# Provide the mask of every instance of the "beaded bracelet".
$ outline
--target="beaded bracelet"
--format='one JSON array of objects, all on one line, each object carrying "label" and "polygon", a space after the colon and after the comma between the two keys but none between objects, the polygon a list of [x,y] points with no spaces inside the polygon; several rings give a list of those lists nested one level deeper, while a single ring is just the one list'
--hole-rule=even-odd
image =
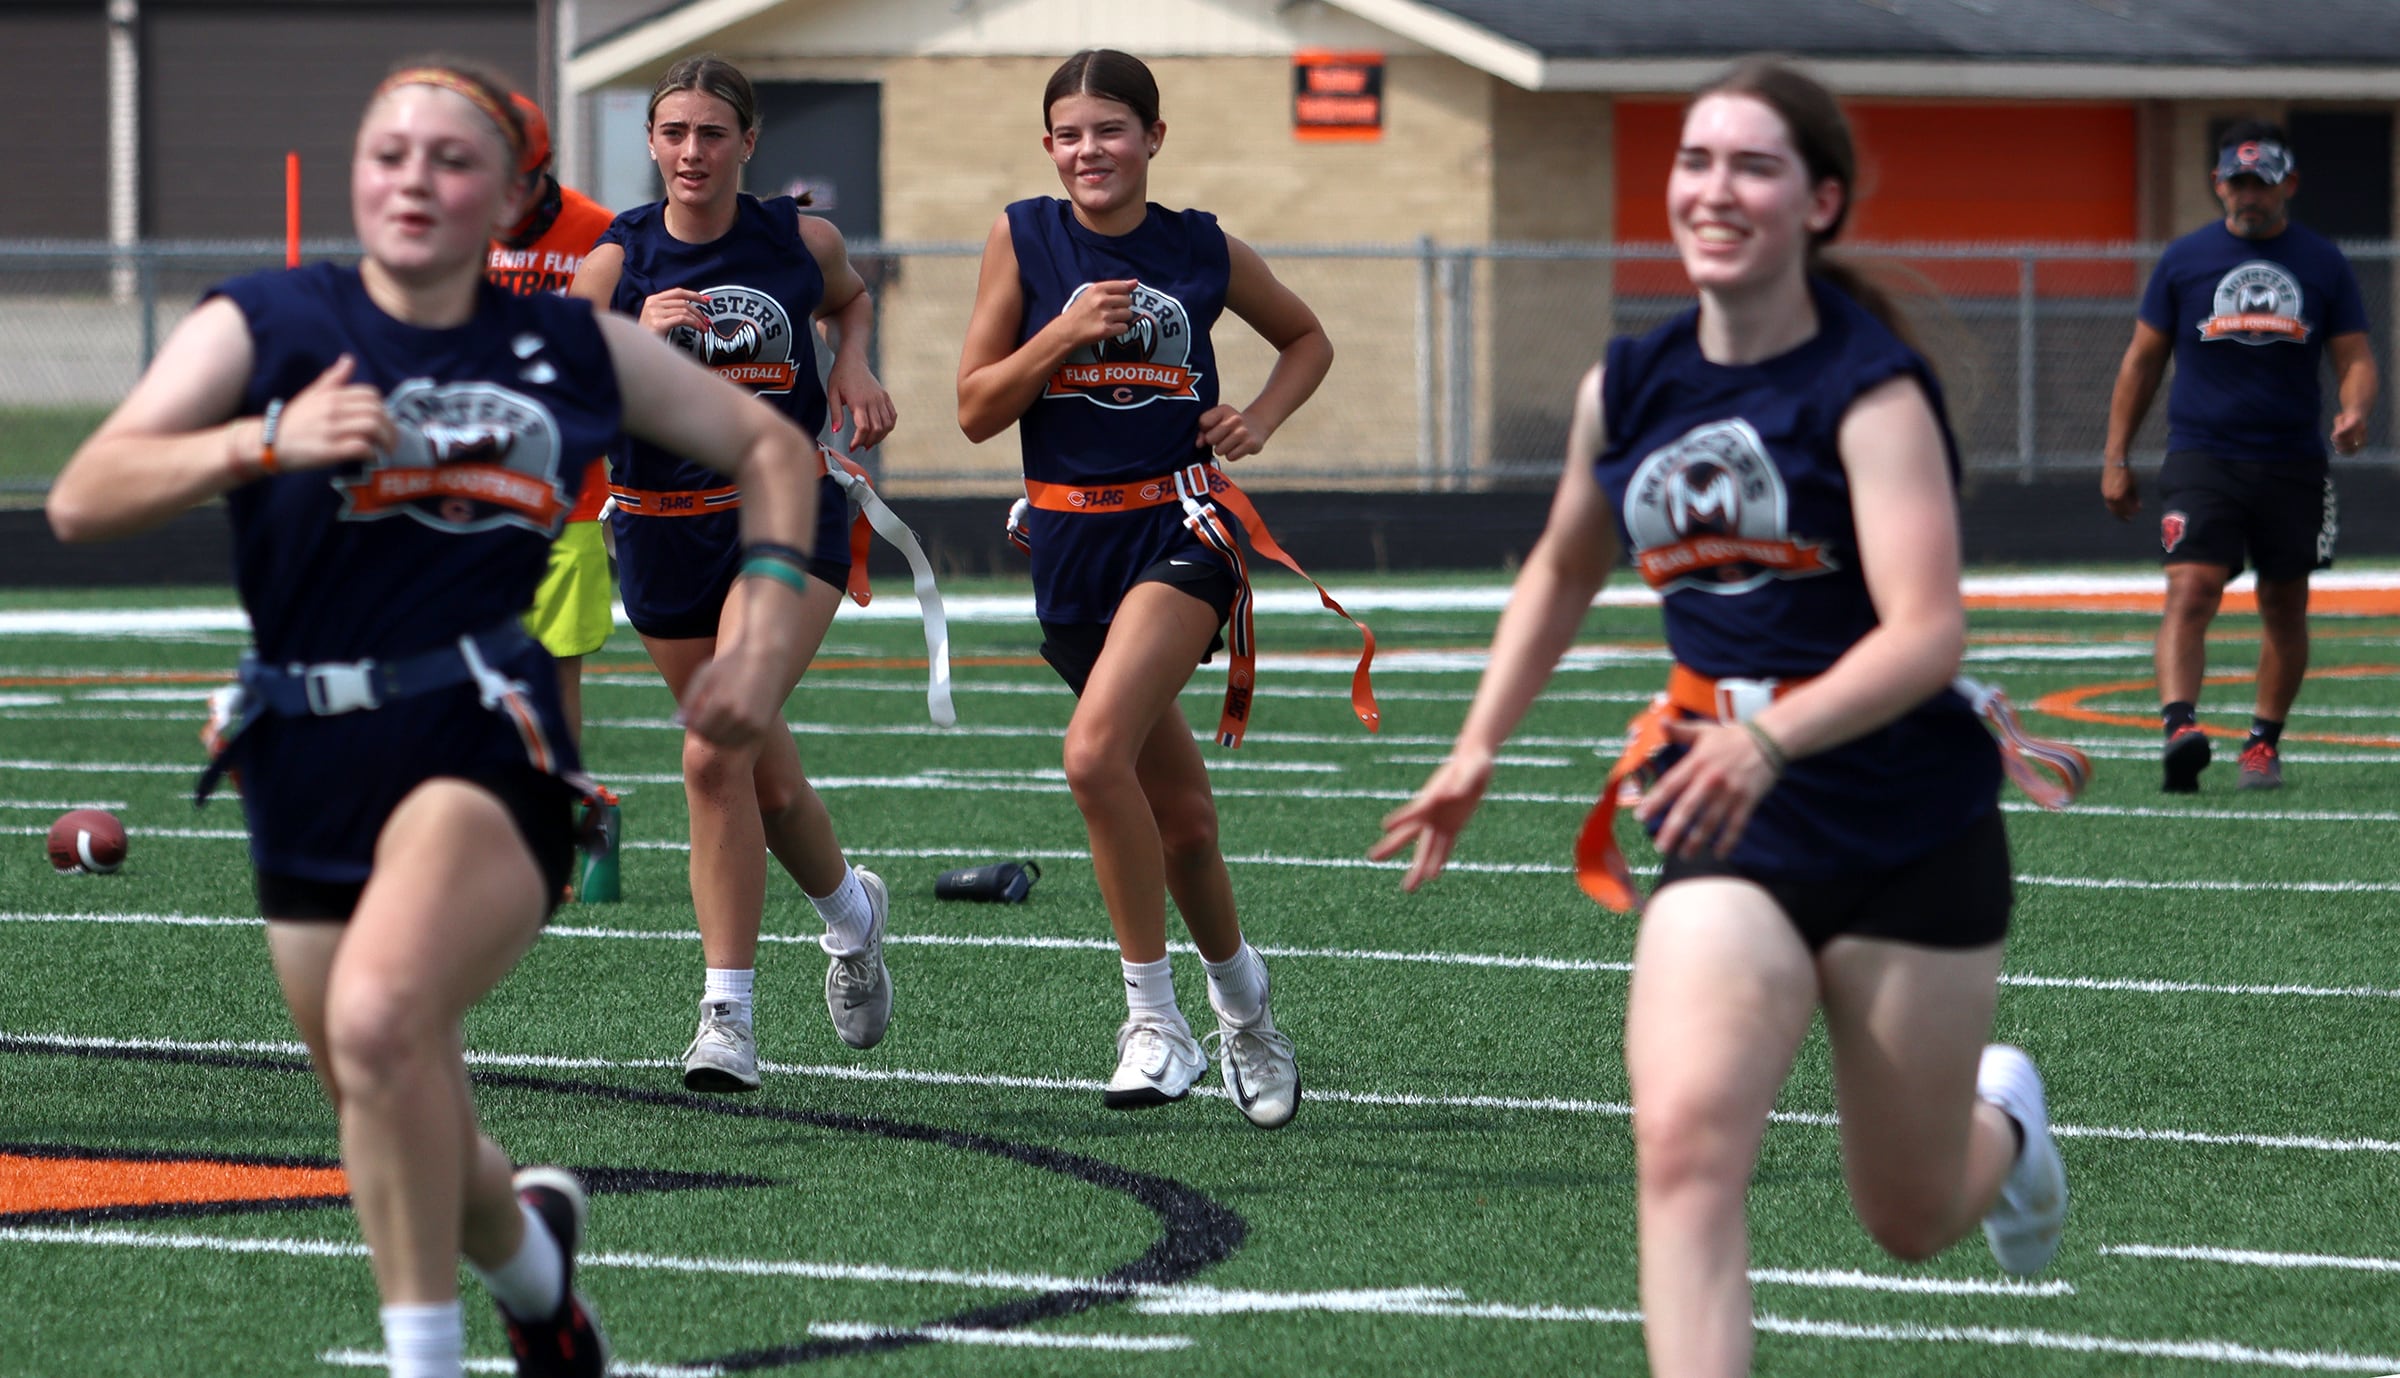
[{"label": "beaded bracelet", "polygon": [[286,405],[283,399],[269,401],[263,412],[258,467],[261,475],[272,475],[280,471],[275,446],[280,421]]},{"label": "beaded bracelet", "polygon": [[1754,721],[1744,720],[1739,724],[1749,735],[1774,775],[1779,778],[1785,773],[1789,762],[1786,753],[1767,731]]}]

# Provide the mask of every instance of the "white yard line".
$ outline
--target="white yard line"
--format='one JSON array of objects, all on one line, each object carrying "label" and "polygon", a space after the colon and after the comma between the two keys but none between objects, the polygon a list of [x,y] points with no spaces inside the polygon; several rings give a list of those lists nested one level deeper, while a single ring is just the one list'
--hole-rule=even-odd
[{"label": "white yard line", "polygon": [[[2400,1141],[2308,1135],[2272,1135],[2053,1123],[2052,1132],[2059,1137],[2202,1147],[2248,1147],[2342,1154],[2400,1155]],[[759,1067],[766,1073],[856,1082],[1030,1090],[1087,1096],[1105,1089],[1103,1080],[855,1066],[786,1064],[762,1059]],[[1474,1109],[1630,1118],[1632,1108],[1623,1102],[1573,1098],[1348,1091],[1312,1088],[1306,1094],[1310,1101],[1378,1107]],[[136,1039],[11,1032],[0,1028],[0,1038],[61,1050],[112,1050],[305,1056],[305,1046],[293,1041]],[[507,1053],[469,1051],[467,1061],[473,1067],[551,1071],[619,1071],[665,1069],[679,1064],[666,1059]],[[1835,1115],[1816,1112],[1778,1111],[1769,1116],[1772,1123],[1823,1128],[1838,1125]],[[1196,1086],[1191,1094],[1217,1099],[1228,1095],[1220,1086]]]},{"label": "white yard line", "polygon": [[2242,1250],[2195,1246],[2171,1246],[2128,1244],[2101,1246],[2097,1251],[2100,1255],[2171,1261],[2201,1262],[2273,1269],[2320,1269],[2400,1274],[2400,1260],[2374,1257]]},{"label": "white yard line", "polygon": [[[2017,972],[2001,974],[2002,985],[2030,988],[2159,995],[2207,995],[2254,998],[2400,1000],[2400,988],[2369,986],[2326,986],[2291,983],[2188,982],[2156,978],[2059,977]],[[1267,945],[1259,948],[1261,955],[1278,959],[1313,959],[1574,973],[1629,973],[1630,961],[1512,954]],[[257,928],[264,923],[258,917],[118,912],[0,911],[0,923],[124,926]],[[1114,941],[1093,937],[1010,934],[893,933],[887,940],[893,946],[1116,952]],[[545,937],[563,940],[697,943],[695,930],[634,929],[559,923],[547,927]],[[816,948],[819,939],[809,934],[761,933],[761,943]],[[1180,956],[1197,953],[1189,943],[1174,942],[1169,949]],[[1045,855],[1013,850],[1008,856]],[[857,856],[889,855],[860,851]]]}]

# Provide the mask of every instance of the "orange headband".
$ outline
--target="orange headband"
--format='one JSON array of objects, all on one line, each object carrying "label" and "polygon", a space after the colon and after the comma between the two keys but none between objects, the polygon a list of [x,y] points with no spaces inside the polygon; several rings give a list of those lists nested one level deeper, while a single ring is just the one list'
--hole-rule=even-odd
[{"label": "orange headband", "polygon": [[510,150],[512,167],[522,154],[522,133],[502,104],[480,85],[448,69],[428,66],[404,69],[386,78],[375,91],[376,100],[399,86],[415,84],[431,86],[453,92],[467,99],[496,126]]}]

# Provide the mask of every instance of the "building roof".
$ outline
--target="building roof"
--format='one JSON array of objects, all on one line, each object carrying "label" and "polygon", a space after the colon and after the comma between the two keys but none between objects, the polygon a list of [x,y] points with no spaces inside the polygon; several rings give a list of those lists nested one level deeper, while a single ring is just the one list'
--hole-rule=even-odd
[{"label": "building roof", "polygon": [[2264,64],[2349,65],[2400,60],[2400,15],[2387,0],[2306,0],[2274,6],[2271,17],[2259,0],[1403,0],[1450,16],[1548,58],[1723,57],[1762,50],[1811,57],[1950,59],[2249,66]]},{"label": "building roof", "polygon": [[[2261,0],[1322,0],[1324,4],[1529,90],[1687,92],[1737,54],[1774,51],[1806,59],[1844,94],[1955,97],[2400,99],[2400,25],[2393,0],[2290,0],[2265,19]],[[593,19],[570,67],[570,87],[584,90],[672,53],[705,47],[711,35],[777,8],[825,0],[588,0]],[[978,0],[957,0],[951,11],[965,16]]]}]

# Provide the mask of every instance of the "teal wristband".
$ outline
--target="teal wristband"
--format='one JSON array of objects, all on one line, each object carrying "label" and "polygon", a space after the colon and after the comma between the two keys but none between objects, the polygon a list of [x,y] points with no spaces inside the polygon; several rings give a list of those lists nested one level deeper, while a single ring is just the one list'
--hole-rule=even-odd
[{"label": "teal wristband", "polygon": [[803,596],[809,592],[807,575],[799,569],[779,558],[769,555],[756,555],[746,560],[739,568],[739,574],[744,577],[757,576],[780,582]]}]

